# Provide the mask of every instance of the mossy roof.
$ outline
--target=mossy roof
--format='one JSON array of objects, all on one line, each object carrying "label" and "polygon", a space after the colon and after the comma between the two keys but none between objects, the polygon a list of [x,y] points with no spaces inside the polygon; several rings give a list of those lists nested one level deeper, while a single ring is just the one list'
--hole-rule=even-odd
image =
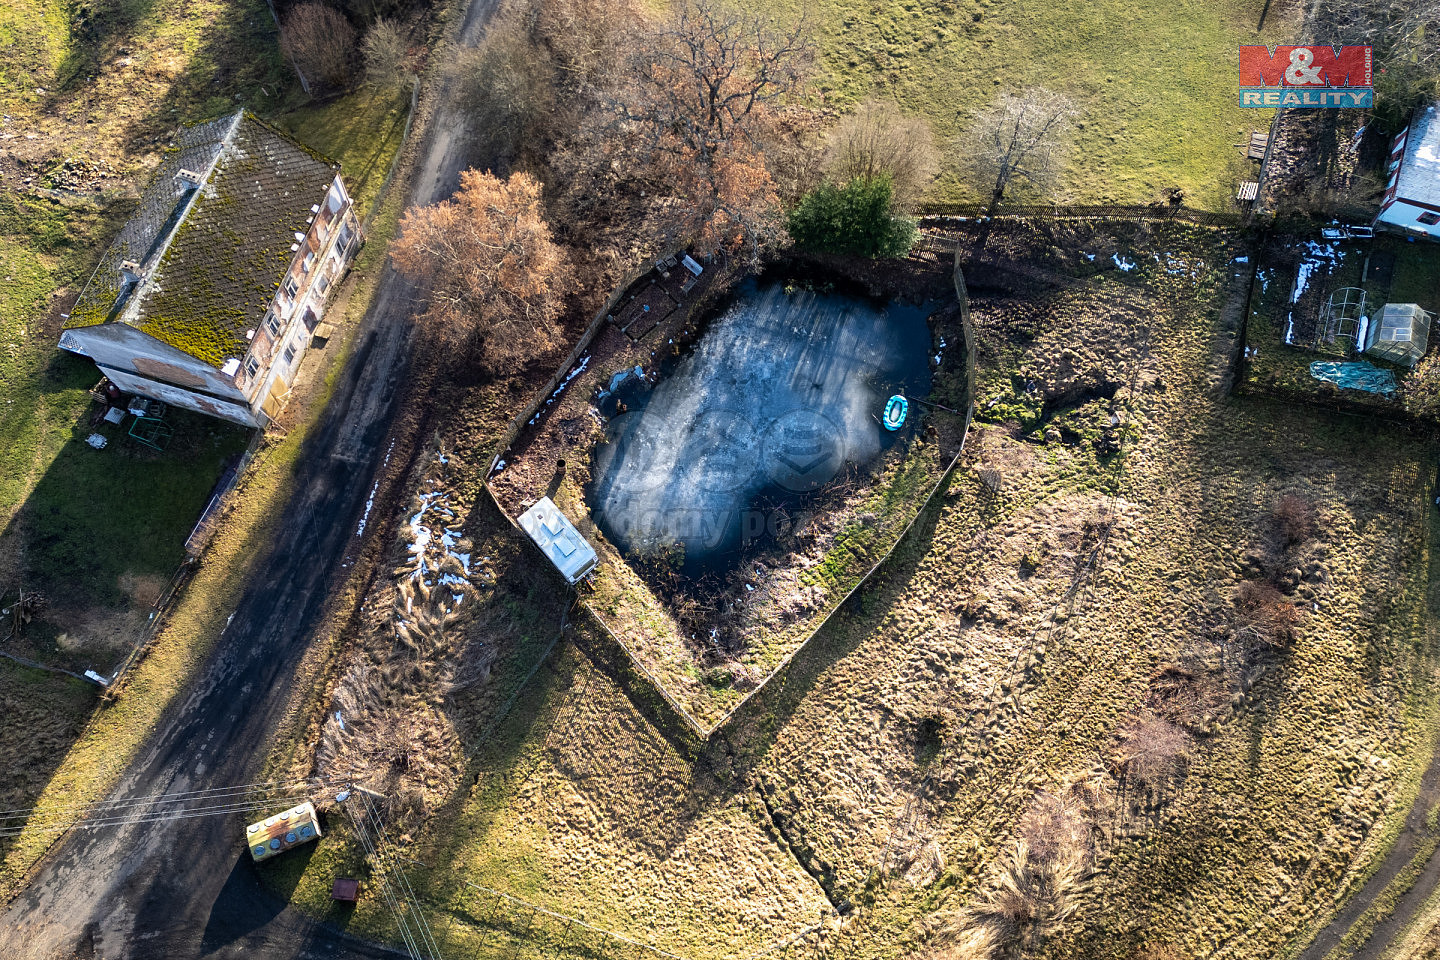
[{"label": "mossy roof", "polygon": [[[296,233],[306,233],[314,216],[311,207],[320,204],[337,171],[336,164],[245,112],[182,132],[147,190],[137,214],[120,233],[72,312],[69,327],[112,321],[123,321],[217,368],[228,359],[243,357],[248,349],[247,331],[257,326],[295,256]],[[126,295],[123,261],[141,262],[144,280]],[[177,175],[182,168],[203,174],[197,188]]]}]

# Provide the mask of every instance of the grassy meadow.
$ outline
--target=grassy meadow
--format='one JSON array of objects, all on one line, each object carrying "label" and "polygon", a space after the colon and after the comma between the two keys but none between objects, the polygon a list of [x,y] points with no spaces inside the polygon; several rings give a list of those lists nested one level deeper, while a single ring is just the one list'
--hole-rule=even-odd
[{"label": "grassy meadow", "polygon": [[954,160],[969,119],[1001,94],[1039,85],[1069,94],[1082,111],[1057,198],[1075,203],[1145,203],[1158,200],[1166,188],[1181,188],[1189,205],[1214,210],[1232,210],[1234,183],[1254,172],[1235,145],[1248,141],[1251,130],[1268,130],[1273,111],[1240,108],[1236,105],[1238,44],[1290,41],[1293,13],[1272,8],[1262,31],[1258,28],[1263,0],[1184,0],[1131,3],[1112,0],[1084,3],[1023,0],[745,0],[749,6],[784,23],[808,10],[818,36],[819,63],[809,96],[815,101],[844,108],[868,97],[892,99],[904,110],[927,118],[947,158],[928,199],[934,202],[972,201],[981,197],[958,177]]}]

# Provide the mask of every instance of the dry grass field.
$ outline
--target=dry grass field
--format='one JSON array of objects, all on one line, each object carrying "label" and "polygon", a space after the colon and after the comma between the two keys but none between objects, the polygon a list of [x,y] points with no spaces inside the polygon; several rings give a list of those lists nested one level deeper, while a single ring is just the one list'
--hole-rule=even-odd
[{"label": "dry grass field", "polygon": [[[441,791],[391,812],[442,941],[474,956],[637,956],[617,941],[517,907],[466,885],[478,883],[688,958],[745,957],[808,931],[778,955],[889,957],[1271,957],[1284,955],[1351,890],[1394,839],[1430,754],[1435,731],[1429,444],[1398,431],[1254,399],[1224,399],[1244,283],[1229,264],[1235,238],[1187,228],[1125,228],[1116,234],[1092,228],[1002,237],[1006,253],[1037,268],[1020,284],[982,267],[969,272],[979,348],[981,413],[959,471],[882,572],[734,722],[707,744],[688,739],[583,615],[560,635],[545,577],[510,560],[492,568],[497,585],[455,629],[448,656],[493,645],[492,692],[430,701],[452,740]],[[335,868],[359,866],[342,827],[305,863],[283,868],[298,900],[322,911]],[[477,554],[494,556],[515,534],[473,513],[461,520]],[[382,905],[372,898],[341,920],[357,933],[391,934]],[[529,678],[545,627],[562,641]],[[1136,268],[1075,277],[1115,255]],[[498,608],[521,618],[526,644],[516,645]]]}]

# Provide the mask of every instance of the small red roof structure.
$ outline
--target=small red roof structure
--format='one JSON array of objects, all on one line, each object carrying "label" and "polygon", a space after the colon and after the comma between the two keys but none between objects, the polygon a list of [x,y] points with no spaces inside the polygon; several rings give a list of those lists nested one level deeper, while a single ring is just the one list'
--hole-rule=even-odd
[{"label": "small red roof structure", "polygon": [[359,880],[350,878],[336,878],[332,884],[331,900],[341,902],[354,903],[358,900]]}]

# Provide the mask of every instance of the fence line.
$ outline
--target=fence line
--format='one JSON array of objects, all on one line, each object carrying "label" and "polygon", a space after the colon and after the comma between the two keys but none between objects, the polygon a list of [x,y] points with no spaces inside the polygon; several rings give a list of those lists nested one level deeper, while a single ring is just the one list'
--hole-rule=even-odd
[{"label": "fence line", "polygon": [[959,447],[949,463],[923,501],[889,547],[801,641],[756,688],[735,704],[703,734],[707,739],[727,723],[791,664],[856,593],[869,582],[900,546],[956,468],[964,451],[974,412],[974,337],[967,290],[959,264],[958,250],[953,277],[961,313],[962,342],[965,354],[966,403],[965,418]]},{"label": "fence line", "polygon": [[1247,217],[1241,213],[1198,210],[1182,206],[1129,204],[1091,205],[1037,204],[1003,206],[988,214],[985,205],[965,203],[933,203],[922,205],[919,218],[923,226],[931,221],[950,219],[978,219],[988,215],[994,219],[1026,218],[1063,219],[1181,220],[1208,226],[1243,226]]},{"label": "fence line", "polygon": [[[831,608],[796,647],[751,691],[708,727],[700,722],[678,702],[646,666],[637,654],[586,600],[580,603],[602,627],[608,637],[624,651],[630,662],[690,730],[703,741],[712,736],[783,672],[857,592],[868,583],[900,546],[956,468],[964,451],[974,412],[974,337],[966,289],[957,254],[954,278],[961,314],[962,338],[965,356],[966,398],[965,418],[959,447],[925,498],[888,548]],[[491,470],[525,423],[577,360],[582,346],[589,343],[588,337],[583,339],[541,393],[514,420],[491,460]],[[601,323],[622,294],[650,268],[618,288],[596,319]],[[518,524],[500,503],[487,481],[482,486],[499,512],[519,531]]]},{"label": "fence line", "polygon": [[417,75],[413,80],[409,107],[400,145],[397,149],[384,179],[360,227],[360,237],[365,237],[373,220],[385,201],[393,178],[407,150],[414,119],[418,110],[421,85],[421,78]]},{"label": "fence line", "polygon": [[[606,322],[623,296],[641,279],[655,267],[653,261],[649,261],[634,269],[613,291],[605,303],[594,316],[584,332],[557,371],[516,416],[492,448],[492,454],[486,473],[485,485],[488,489],[488,478],[503,454],[509,449],[524,428],[558,387],[564,377],[574,367]],[[678,246],[662,254],[661,258],[672,256],[684,248]],[[509,514],[501,507],[501,513],[508,518]]]},{"label": "fence line", "polygon": [[0,657],[4,657],[29,668],[68,676],[89,683],[94,683],[91,679],[63,668],[51,666],[0,650]]}]

